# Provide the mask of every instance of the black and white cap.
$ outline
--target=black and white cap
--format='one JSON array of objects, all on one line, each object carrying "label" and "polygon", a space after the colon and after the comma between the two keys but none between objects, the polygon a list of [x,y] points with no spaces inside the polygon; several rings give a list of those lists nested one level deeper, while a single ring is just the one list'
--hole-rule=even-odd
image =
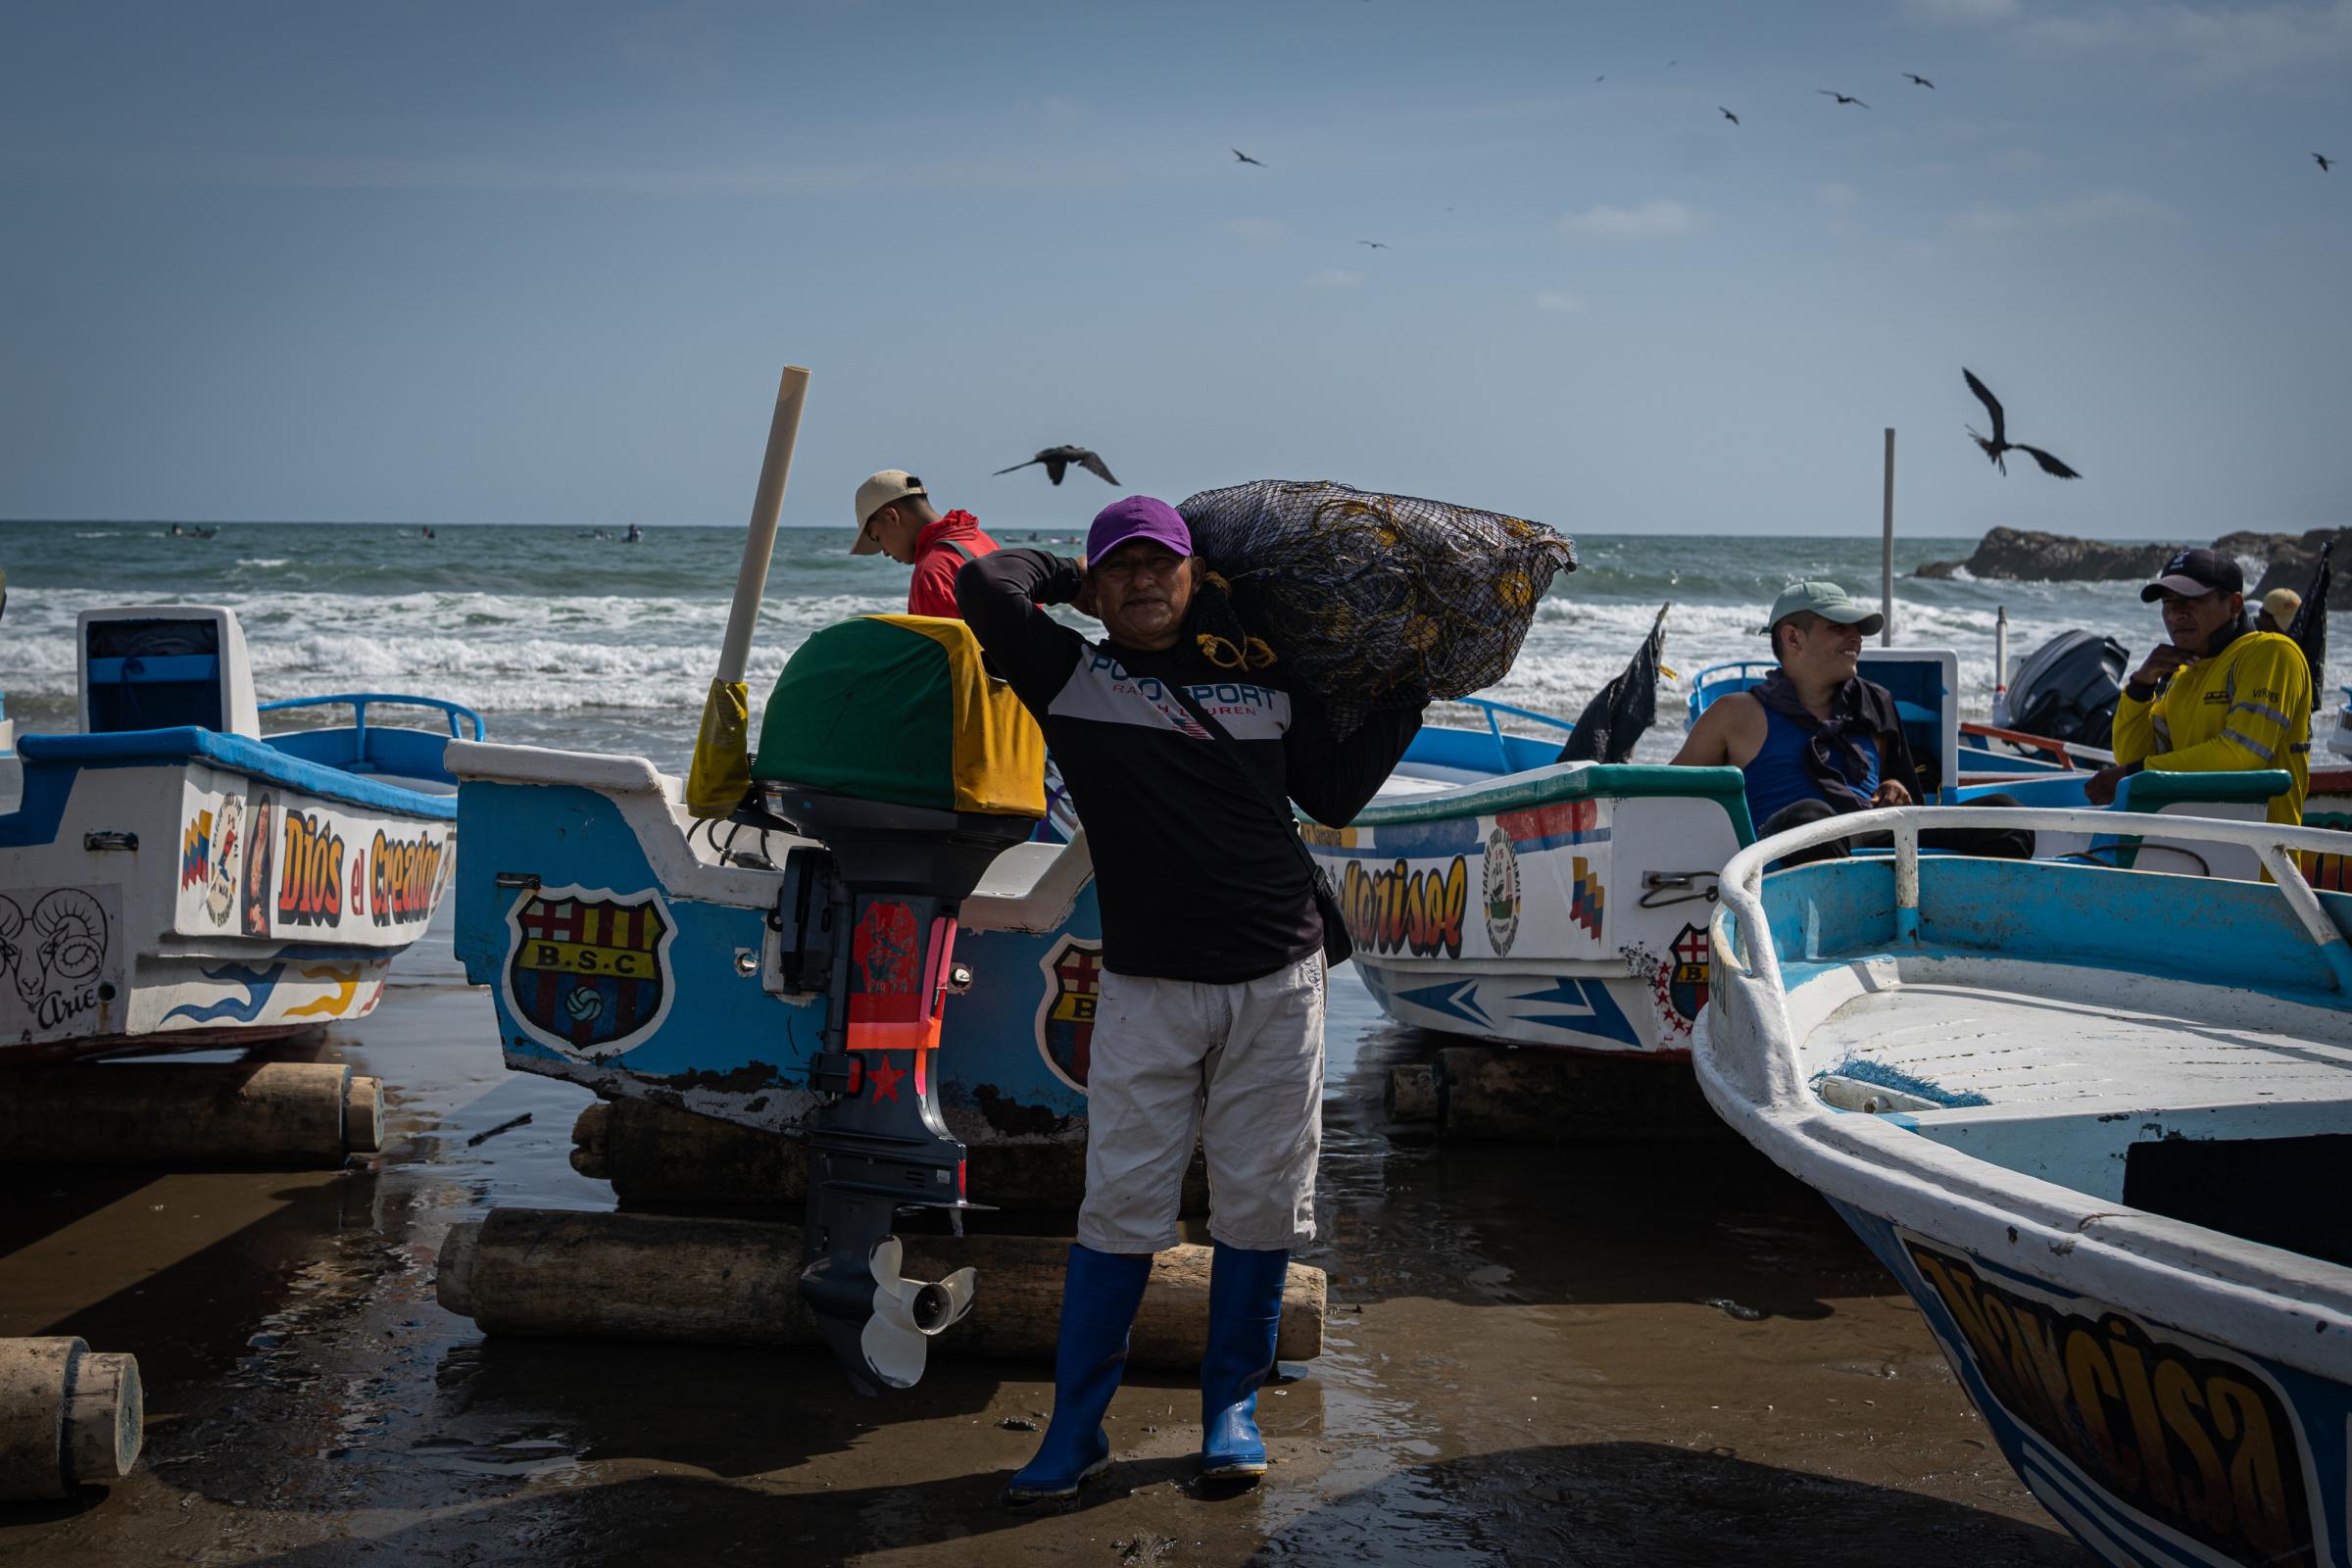
[{"label": "black and white cap", "polygon": [[2153,603],[2169,592],[2192,599],[2218,591],[2242,594],[2244,587],[2243,571],[2233,559],[2209,548],[2194,548],[2178,552],[2166,562],[2158,578],[2142,588],[2142,602]]}]

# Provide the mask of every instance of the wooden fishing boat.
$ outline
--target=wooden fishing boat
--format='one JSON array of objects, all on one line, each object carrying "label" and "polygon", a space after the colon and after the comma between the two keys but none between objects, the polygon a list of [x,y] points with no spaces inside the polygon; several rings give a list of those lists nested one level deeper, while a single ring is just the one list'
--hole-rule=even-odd
[{"label": "wooden fishing boat", "polygon": [[[255,703],[243,635],[232,610],[171,606],[83,612],[77,625],[80,732],[18,736],[17,805],[0,819],[0,1056],[48,1057],[203,1047],[280,1036],[367,1014],[381,997],[387,965],[424,931],[448,884],[455,856],[455,780],[441,768],[441,747],[464,726],[480,736],[480,716],[438,699],[364,693]],[[261,732],[261,713],[349,706],[352,723]],[[440,732],[371,721],[371,711],[397,706],[432,708],[448,722]]]},{"label": "wooden fishing boat", "polygon": [[[1485,725],[1429,723],[1368,808],[1344,829],[1305,822],[1301,832],[1338,892],[1356,947],[1354,966],[1386,1013],[1402,1023],[1479,1039],[1606,1055],[1684,1055],[1709,985],[1709,918],[1722,866],[1755,837],[1739,769],[1556,762],[1566,720],[1470,698]],[[2086,831],[2046,833],[2037,851],[2047,857],[2096,857],[2224,876],[2257,875],[2251,854],[2205,857],[2137,831],[2136,815],[2260,814],[2287,776],[2268,773],[2140,774],[2125,781],[2112,810],[2085,816]],[[1914,751],[1952,777],[1959,749],[1949,651],[1879,651],[1871,678],[1895,681]],[[1947,789],[1957,802],[1997,788],[2034,804],[2082,805],[2082,771]]]},{"label": "wooden fishing boat", "polygon": [[[1718,965],[1696,1040],[1695,1074],[1712,1106],[1757,1149],[1825,1196],[1910,1294],[2013,1467],[2041,1501],[2100,1558],[2114,1564],[2352,1563],[2347,1440],[2352,1434],[2352,1234],[2341,1198],[2352,1161],[2352,896],[2311,889],[2294,862],[2352,849],[2344,834],[2252,822],[2177,819],[2168,836],[2257,857],[2276,882],[2199,880],[2100,866],[1920,856],[1917,833],[1962,819],[1933,808],[1850,816],[1751,845],[1725,866],[1712,931]],[[1797,849],[1874,827],[1895,833],[1893,857],[1825,861],[1764,875],[1767,863]],[[2039,829],[2093,831],[2080,811],[2031,809],[2020,819]]]}]

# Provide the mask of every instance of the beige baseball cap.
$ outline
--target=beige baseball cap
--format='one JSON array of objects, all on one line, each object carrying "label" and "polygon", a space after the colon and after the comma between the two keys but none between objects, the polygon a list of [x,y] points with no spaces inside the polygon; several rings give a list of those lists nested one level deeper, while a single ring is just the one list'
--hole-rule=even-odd
[{"label": "beige baseball cap", "polygon": [[855,526],[859,530],[851,552],[858,556],[880,553],[880,544],[866,531],[865,524],[877,511],[891,503],[910,495],[927,497],[928,493],[920,479],[903,469],[885,469],[876,472],[860,484],[857,492]]}]

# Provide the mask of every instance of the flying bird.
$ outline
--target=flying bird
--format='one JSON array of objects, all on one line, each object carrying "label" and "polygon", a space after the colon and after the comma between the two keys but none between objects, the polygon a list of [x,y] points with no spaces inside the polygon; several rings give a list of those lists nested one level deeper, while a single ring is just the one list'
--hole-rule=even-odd
[{"label": "flying bird", "polygon": [[995,472],[1000,475],[1041,464],[1047,467],[1050,480],[1054,485],[1060,485],[1068,466],[1075,464],[1113,485],[1120,483],[1096,452],[1077,446],[1063,445],[1043,450],[1026,462]]},{"label": "flying bird", "polygon": [[1900,74],[1917,85],[1933,90],[1935,86],[1934,82],[1914,73],[1905,72]]},{"label": "flying bird", "polygon": [[1727,108],[1719,106],[1719,111],[1725,119],[1737,125],[1740,122],[1739,117]]},{"label": "flying bird", "polygon": [[1250,156],[1237,148],[1232,150],[1236,158],[1240,163],[1264,168],[1262,162]]},{"label": "flying bird", "polygon": [[1388,244],[1367,239],[1359,239],[1357,243],[1364,246],[1375,249],[1394,248]]},{"label": "flying bird", "polygon": [[1868,105],[1856,97],[1828,89],[1817,89],[1818,94],[1834,97],[1838,105],[1845,105],[1850,104],[1869,109]]},{"label": "flying bird", "polygon": [[2063,479],[2081,478],[2077,471],[2046,451],[2021,443],[2006,441],[2004,413],[2001,405],[1980,379],[1964,368],[1963,374],[1970,389],[1986,409],[1991,424],[1991,434],[1988,438],[1968,427],[1968,432],[2003,475],[2007,472],[2003,454],[2011,450],[2023,452],[2032,457],[2046,474]]},{"label": "flying bird", "polygon": [[2315,152],[2312,156],[2324,172],[2331,171],[2334,161],[2322,154]]}]

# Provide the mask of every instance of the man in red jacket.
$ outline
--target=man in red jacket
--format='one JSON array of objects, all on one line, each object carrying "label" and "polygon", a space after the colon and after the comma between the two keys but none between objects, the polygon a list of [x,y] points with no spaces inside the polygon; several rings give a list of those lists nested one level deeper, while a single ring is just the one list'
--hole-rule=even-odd
[{"label": "man in red jacket", "polygon": [[914,568],[908,591],[907,613],[957,618],[955,585],[956,573],[966,563],[998,550],[998,543],[980,529],[976,516],[959,509],[941,515],[932,505],[921,480],[903,469],[878,470],[858,487],[856,505],[859,532],[851,552],[855,555],[884,554]]}]

